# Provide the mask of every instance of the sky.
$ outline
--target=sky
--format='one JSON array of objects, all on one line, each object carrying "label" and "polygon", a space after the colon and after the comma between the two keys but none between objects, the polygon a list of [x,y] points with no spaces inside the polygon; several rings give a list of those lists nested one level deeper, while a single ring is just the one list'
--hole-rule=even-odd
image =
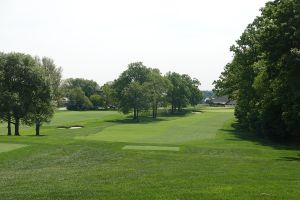
[{"label": "sky", "polygon": [[232,54],[229,50],[230,46],[234,44],[248,24],[252,22],[260,13],[259,9],[264,6],[267,0],[129,0],[25,0],[0,0],[0,52],[20,52],[42,57],[46,56],[52,58],[57,66],[63,67],[63,78],[82,78],[95,80],[101,85],[118,77],[122,71],[126,70],[129,63],[141,61],[148,67],[160,69],[163,74],[169,71],[173,71],[199,79],[201,83],[200,89],[209,90],[213,88],[212,82],[218,78],[225,65],[232,60]]}]

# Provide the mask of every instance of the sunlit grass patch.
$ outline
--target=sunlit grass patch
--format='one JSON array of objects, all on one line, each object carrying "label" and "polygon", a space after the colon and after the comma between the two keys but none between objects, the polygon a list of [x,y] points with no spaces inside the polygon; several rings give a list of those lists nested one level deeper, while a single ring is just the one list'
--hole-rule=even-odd
[{"label": "sunlit grass patch", "polygon": [[19,144],[14,144],[4,143],[0,143],[0,153],[5,152],[6,152],[17,149],[22,148],[27,146],[29,145]]},{"label": "sunlit grass patch", "polygon": [[140,150],[157,151],[179,151],[180,149],[180,147],[176,147],[160,146],[139,146],[131,145],[127,145],[122,148],[124,150]]}]

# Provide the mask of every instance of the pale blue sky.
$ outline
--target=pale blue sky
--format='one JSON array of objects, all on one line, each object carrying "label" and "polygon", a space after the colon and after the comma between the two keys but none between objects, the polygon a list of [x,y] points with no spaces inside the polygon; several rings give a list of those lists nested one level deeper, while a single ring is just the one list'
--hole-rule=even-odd
[{"label": "pale blue sky", "polygon": [[228,49],[240,35],[245,28],[259,13],[259,9],[265,4],[265,0],[185,0],[97,0],[5,0],[0,0],[0,51],[8,52],[13,51],[28,53],[32,55],[45,56],[53,58],[58,66],[62,66],[64,78],[77,77],[96,80],[100,85],[116,78],[126,68],[129,62],[142,61],[146,66],[159,68],[162,72],[173,71],[184,73],[199,79],[202,84],[201,89],[212,89],[212,81],[217,79],[226,63],[230,61],[232,56]]}]

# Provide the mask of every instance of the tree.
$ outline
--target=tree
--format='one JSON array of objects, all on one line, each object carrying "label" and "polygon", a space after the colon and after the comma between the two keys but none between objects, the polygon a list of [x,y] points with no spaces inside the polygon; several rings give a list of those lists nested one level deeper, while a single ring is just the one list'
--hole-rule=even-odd
[{"label": "tree", "polygon": [[113,87],[113,82],[107,82],[109,83],[105,83],[101,88],[101,94],[103,98],[105,110],[106,109],[113,107],[115,108],[117,103],[115,102],[117,101],[115,97],[116,97],[115,91]]},{"label": "tree", "polygon": [[103,99],[100,95],[97,94],[93,94],[95,95],[91,95],[90,98],[89,98],[92,103],[94,107],[94,109],[98,109],[99,107],[103,106],[104,102],[103,104],[104,100]]},{"label": "tree", "polygon": [[82,90],[81,88],[74,88],[69,91],[69,96],[68,94],[69,101],[67,104],[67,109],[70,110],[87,110],[92,108],[93,106],[93,105],[89,99],[89,98],[85,96],[85,94]]},{"label": "tree", "polygon": [[159,69],[150,69],[149,79],[145,84],[145,86],[151,102],[152,112],[152,117],[155,118],[157,117],[157,112],[159,104],[160,102],[162,105],[165,100],[166,102],[166,97],[168,89],[171,87],[171,84],[169,80],[161,75]]},{"label": "tree", "polygon": [[62,82],[62,68],[56,66],[53,59],[47,57],[43,57],[41,60],[40,58],[36,56],[35,59],[38,64],[44,69],[44,74],[45,74],[47,79],[50,81],[51,93],[51,98],[57,105],[62,96],[62,92],[60,87]]},{"label": "tree", "polygon": [[235,109],[235,114],[240,124],[247,129],[264,134],[273,138],[282,139],[296,137],[300,138],[299,130],[300,128],[300,80],[299,82],[300,72],[299,68],[300,60],[300,33],[299,29],[300,17],[300,3],[296,0],[276,0],[272,2],[268,2],[262,10],[261,16],[257,17],[246,29],[240,38],[231,49],[234,54],[233,61],[226,66],[218,81],[214,81],[216,94],[226,94],[237,100],[237,105]]},{"label": "tree", "polygon": [[84,92],[85,96],[89,97],[94,94],[100,94],[100,86],[97,84],[98,83],[92,80],[88,80],[79,78],[72,79],[74,78],[69,78],[64,81],[62,85],[62,88],[66,94],[70,93],[68,92],[75,88],[79,88]]},{"label": "tree", "polygon": [[203,94],[202,93],[199,89],[200,81],[196,79],[194,79],[190,82],[189,86],[191,94],[190,92],[190,94],[189,101],[192,106],[195,106],[202,102],[203,97]]},{"label": "tree", "polygon": [[9,109],[9,113],[12,113],[14,120],[13,124],[15,125],[15,135],[20,135],[19,131],[20,121],[28,114],[32,99],[33,94],[37,89],[40,86],[35,82],[37,74],[37,65],[34,59],[29,55],[18,53],[10,53],[6,55],[4,82],[6,83],[8,89],[6,93],[9,98],[10,103],[9,101],[8,105]]},{"label": "tree", "polygon": [[43,68],[39,67],[36,71],[40,75],[36,76],[36,82],[35,84],[39,86],[34,92],[32,95],[31,99],[31,103],[27,114],[24,118],[23,120],[25,124],[30,125],[34,124],[35,128],[36,136],[40,136],[40,129],[43,123],[46,122],[50,122],[51,118],[53,117],[54,111],[54,107],[52,99],[51,91],[51,81],[49,80],[48,71],[47,71]]},{"label": "tree", "polygon": [[122,110],[124,113],[128,113],[131,108],[133,108],[134,114],[134,115],[133,119],[139,122],[139,112],[144,109],[147,109],[149,105],[146,89],[146,87],[137,82],[131,82],[123,91],[123,100],[121,106]]},{"label": "tree", "polygon": [[[138,121],[138,113],[143,109],[148,109],[149,105],[149,99],[145,96],[148,92],[144,91],[145,85],[143,84],[149,80],[150,69],[149,69],[140,62],[135,62],[137,63],[132,63],[128,65],[128,69],[121,74],[118,79],[114,81],[113,86],[115,93],[115,97],[118,102],[118,108],[124,113],[128,113],[130,109],[133,109],[134,115],[134,119]],[[131,91],[134,94],[130,94]]]},{"label": "tree", "polygon": [[11,80],[7,74],[8,74],[13,71],[11,71],[7,69],[6,60],[6,56],[4,53],[0,53],[0,99],[0,119],[4,120],[2,121],[7,121],[8,135],[11,135],[11,120],[12,94],[8,91],[10,90],[10,86]]}]

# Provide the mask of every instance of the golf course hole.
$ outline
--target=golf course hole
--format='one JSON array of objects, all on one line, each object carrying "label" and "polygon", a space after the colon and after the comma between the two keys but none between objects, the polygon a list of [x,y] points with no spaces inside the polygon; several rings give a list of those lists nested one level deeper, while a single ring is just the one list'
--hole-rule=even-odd
[{"label": "golf course hole", "polygon": [[124,150],[137,150],[154,151],[179,151],[180,149],[179,147],[175,147],[161,146],[141,146],[131,145],[127,145],[122,148]]}]

